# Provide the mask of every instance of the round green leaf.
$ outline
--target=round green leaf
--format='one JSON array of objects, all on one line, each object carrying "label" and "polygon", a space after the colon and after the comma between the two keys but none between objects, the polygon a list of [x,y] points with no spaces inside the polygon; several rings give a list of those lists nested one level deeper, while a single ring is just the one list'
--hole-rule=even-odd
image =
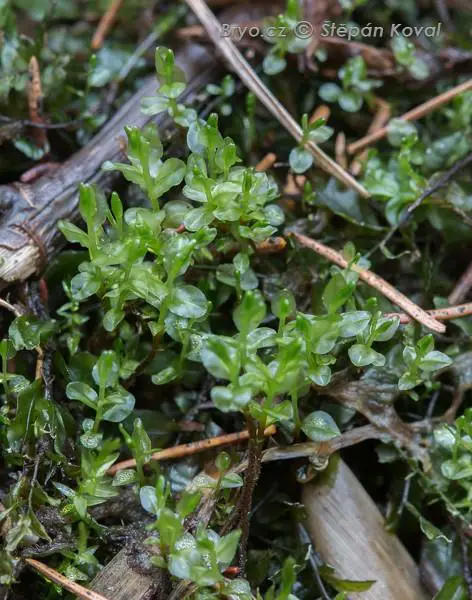
[{"label": "round green leaf", "polygon": [[316,442],[328,441],[340,435],[341,433],[334,420],[329,414],[323,411],[314,411],[305,418],[302,423],[302,430],[310,439]]},{"label": "round green leaf", "polygon": [[82,382],[76,381],[68,384],[66,388],[66,394],[69,399],[79,401],[88,406],[96,410],[96,405],[98,397],[96,391],[87,384]]},{"label": "round green leaf", "polygon": [[168,307],[170,311],[179,316],[187,318],[201,318],[208,312],[208,301],[204,293],[197,287],[189,285],[180,285],[173,290]]}]

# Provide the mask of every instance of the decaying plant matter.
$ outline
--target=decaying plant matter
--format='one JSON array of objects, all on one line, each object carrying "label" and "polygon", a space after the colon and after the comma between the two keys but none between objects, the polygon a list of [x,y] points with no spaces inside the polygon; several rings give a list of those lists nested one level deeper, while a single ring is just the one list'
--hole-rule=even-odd
[{"label": "decaying plant matter", "polygon": [[[471,283],[472,163],[471,16],[460,3],[365,2],[361,0],[289,2],[272,6],[190,0],[173,8],[132,1],[86,2],[80,15],[70,0],[46,10],[42,2],[1,2],[0,144],[9,151],[0,164],[0,318],[0,434],[3,462],[0,499],[0,599],[80,597],[91,600],[346,600],[350,598],[465,600],[472,593],[472,414]],[[405,33],[375,37],[373,26],[386,31],[397,21]],[[30,31],[41,24],[37,39]]]}]

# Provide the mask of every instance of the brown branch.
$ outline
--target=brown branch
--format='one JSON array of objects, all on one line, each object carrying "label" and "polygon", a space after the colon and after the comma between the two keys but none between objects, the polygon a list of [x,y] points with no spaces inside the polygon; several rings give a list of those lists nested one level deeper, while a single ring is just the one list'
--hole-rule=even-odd
[{"label": "brown branch", "polygon": [[[419,119],[432,112],[438,108],[449,102],[458,95],[468,90],[472,89],[472,79],[469,80],[435,97],[407,112],[399,118],[406,121],[411,121]],[[373,133],[369,134],[348,146],[348,153],[353,154],[371,145],[386,136],[388,129],[388,125]]]},{"label": "brown branch", "polygon": [[112,0],[106,11],[101,18],[92,39],[91,46],[94,51],[100,49],[116,18],[118,12],[124,0]]},{"label": "brown branch", "polygon": [[0,306],[8,310],[13,313],[15,317],[19,317],[23,315],[24,313],[18,308],[7,301],[1,298],[0,299]]},{"label": "brown branch", "polygon": [[[353,264],[349,267],[354,271],[359,274],[360,279],[378,291],[386,297],[393,303],[399,306],[409,315],[414,319],[435,332],[442,333],[446,330],[444,325],[433,318],[425,311],[417,305],[382,278],[370,271],[362,268],[355,264]],[[342,268],[348,268],[348,263],[340,253],[325,245],[304,235],[292,232],[290,236],[295,237],[300,244],[316,252]]]},{"label": "brown branch", "polygon": [[80,598],[86,600],[108,600],[106,597],[98,593],[88,589],[77,583],[68,579],[60,573],[41,562],[31,558],[25,558],[24,561],[27,565],[31,567],[59,585],[63,588],[74,594]]},{"label": "brown branch", "polygon": [[[377,110],[367,131],[368,134],[374,133],[384,127],[389,120],[391,115],[391,107],[389,103],[381,98],[376,96],[375,99],[375,103]],[[350,171],[354,176],[358,176],[362,169],[362,162],[366,160],[368,152],[367,149],[354,158],[350,166]]]},{"label": "brown branch", "polygon": [[406,224],[414,212],[423,202],[426,199],[448,184],[452,178],[472,161],[472,152],[471,152],[454,163],[454,165],[433,181],[407,209],[400,218],[397,224],[390,228],[388,232],[381,241],[370,251],[369,255],[372,255],[379,247],[384,247],[399,228]]},{"label": "brown branch", "polygon": [[275,163],[277,159],[277,155],[272,152],[267,153],[264,158],[255,166],[255,170],[259,172],[263,172],[267,170],[272,167]]},{"label": "brown branch", "polygon": [[344,132],[339,132],[336,137],[335,142],[335,153],[336,161],[345,169],[347,168],[346,145],[346,137]]},{"label": "brown branch", "polygon": [[[215,447],[237,443],[249,439],[250,435],[248,429],[243,431],[215,437],[186,444],[179,445],[156,452],[151,457],[151,461],[159,461],[173,459],[195,454]],[[135,467],[137,462],[133,459],[129,459],[115,464],[107,471],[107,475],[113,475],[121,470]],[[276,427],[272,425],[264,430],[264,436],[268,437],[272,435],[276,432]]]},{"label": "brown branch", "polygon": [[373,425],[364,425],[343,433],[329,441],[319,442],[309,442],[294,444],[287,447],[276,447],[265,450],[262,457],[262,463],[278,460],[288,460],[314,456],[322,458],[328,457],[334,453],[344,448],[349,447],[370,439],[387,440],[390,436],[384,431],[382,431]]},{"label": "brown branch", "polygon": [[[457,319],[465,316],[472,315],[472,302],[463,304],[436,309],[427,310],[426,313],[435,319],[440,321]],[[408,314],[402,313],[386,313],[385,316],[392,317],[399,317],[400,323],[404,324],[410,322],[411,318]]]},{"label": "brown branch", "polygon": [[[29,76],[27,88],[28,105],[30,120],[36,125],[43,125],[44,121],[42,115],[42,103],[43,97],[40,73],[39,64],[36,57],[32,56],[29,62]],[[47,135],[45,129],[35,129],[33,132],[33,136],[37,144],[43,148],[47,145]]]},{"label": "brown branch", "polygon": [[49,130],[62,129],[77,125],[83,123],[86,118],[82,117],[65,122],[54,123],[34,122],[32,120],[22,119],[17,119],[9,117],[4,115],[0,115],[0,121],[9,125],[16,126],[20,128],[28,127]]},{"label": "brown branch", "polygon": [[455,304],[462,301],[467,295],[472,286],[472,261],[467,269],[464,273],[463,273],[455,287],[449,296],[448,300],[450,304]]},{"label": "brown branch", "polygon": [[[187,5],[191,8],[206,30],[211,40],[229,63],[234,71],[242,81],[296,140],[298,142],[302,141],[303,134],[301,128],[285,108],[254,72],[230,38],[221,36],[221,25],[203,0],[186,0]],[[366,198],[370,197],[369,193],[359,182],[343,169],[312,141],[305,145],[315,158],[317,165],[346,185],[355,190],[362,196]]]},{"label": "brown branch", "polygon": [[450,406],[444,414],[440,419],[441,421],[445,421],[450,424],[453,424],[456,418],[458,410],[459,410],[462,404],[463,399],[465,390],[460,386],[455,392]]}]

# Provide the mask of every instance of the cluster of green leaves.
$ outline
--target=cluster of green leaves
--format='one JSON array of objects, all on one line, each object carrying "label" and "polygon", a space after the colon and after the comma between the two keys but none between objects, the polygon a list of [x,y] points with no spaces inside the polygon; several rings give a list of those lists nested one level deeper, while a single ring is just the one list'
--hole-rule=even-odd
[{"label": "cluster of green leaves", "polygon": [[234,79],[231,75],[227,74],[222,80],[220,85],[212,84],[207,84],[206,89],[207,93],[221,99],[222,101],[218,108],[219,111],[222,116],[228,116],[232,114],[232,106],[229,100],[234,94],[236,87]]},{"label": "cluster of green leaves", "polygon": [[306,144],[311,143],[320,144],[328,140],[333,135],[333,129],[325,125],[325,121],[322,117],[310,123],[308,119],[308,115],[304,113],[301,124],[303,135],[298,146],[291,151],[289,157],[289,162],[290,166],[295,173],[303,173],[309,169],[313,164],[314,159],[312,153],[305,149]]},{"label": "cluster of green leaves", "polygon": [[[446,168],[467,154],[472,148],[471,136],[472,126],[472,94],[468,92],[457,97],[453,105],[446,110],[440,119],[446,123],[438,130],[442,133],[439,138],[433,124],[426,140],[424,135],[420,136],[416,125],[400,119],[392,119],[389,124],[388,139],[395,150],[389,154],[387,160],[382,159],[376,151],[371,151],[365,166],[364,184],[376,199],[385,203],[385,216],[391,224],[397,224],[404,210],[417,199],[427,186],[429,177],[439,169]],[[471,208],[469,191],[455,182],[449,188],[442,203],[438,203],[432,198],[425,200],[429,205],[428,218],[432,225],[440,229],[445,227],[445,209],[448,215],[455,211],[469,212]]]},{"label": "cluster of green leaves", "polygon": [[[332,366],[347,353],[352,364],[360,368],[369,366],[382,367],[386,364],[386,356],[376,344],[390,341],[395,336],[399,323],[398,318],[385,316],[378,310],[376,299],[371,299],[365,303],[364,310],[348,310],[345,305],[352,304],[357,277],[356,272],[337,270],[325,288],[322,298],[327,311],[325,315],[313,315],[296,312],[294,298],[286,290],[275,296],[272,305],[272,315],[279,320],[278,330],[261,325],[266,316],[266,303],[258,290],[247,291],[232,315],[238,333],[233,336],[207,335],[200,356],[205,367],[215,378],[230,381],[226,386],[215,386],[211,393],[215,405],[224,412],[240,410],[258,420],[265,426],[275,421],[293,421],[299,428],[298,397],[306,393],[311,385],[326,386],[331,381]],[[443,353],[433,350],[432,336],[428,335],[414,346],[406,345],[403,351],[403,374],[398,381],[399,389],[408,390],[428,380],[431,373],[451,364],[451,359]],[[313,418],[311,414],[301,428],[315,441],[330,439],[307,424]],[[337,428],[330,426],[326,417],[326,431],[338,433]]]},{"label": "cluster of green leaves", "polygon": [[414,44],[402,35],[395,35],[392,40],[392,49],[395,60],[400,67],[406,69],[414,77],[419,80],[427,78],[429,75],[429,68],[426,62],[417,56]]},{"label": "cluster of green leaves", "polygon": [[[106,118],[106,103],[101,101],[101,94],[112,82],[121,83],[126,77],[130,80],[146,67],[146,61],[140,56],[135,54],[135,45],[129,30],[127,36],[110,34],[101,49],[94,53],[90,46],[95,24],[82,19],[82,26],[78,28],[76,24],[82,16],[82,10],[103,11],[107,6],[88,1],[80,7],[74,0],[64,0],[52,4],[44,0],[34,0],[28,3],[21,0],[3,0],[0,4],[0,29],[3,33],[0,54],[0,112],[11,119],[29,119],[27,90],[29,61],[34,56],[38,60],[43,98],[42,109],[48,120],[56,123],[78,119],[76,141],[81,144],[85,143]],[[27,158],[36,162],[50,151],[56,152],[54,136],[50,135],[52,148],[48,146],[40,147],[32,136],[23,131],[18,135],[12,132],[12,145]],[[182,6],[170,10],[159,19],[154,31],[161,37],[182,15]],[[121,9],[120,14],[125,20],[127,16],[136,17],[142,7],[139,0],[134,0]],[[0,164],[1,171],[12,167],[12,162],[6,158]]]},{"label": "cluster of green leaves", "polygon": [[120,422],[126,419],[132,412],[135,402],[134,396],[129,392],[119,385],[120,370],[116,355],[113,351],[103,351],[92,370],[93,383],[98,387],[98,391],[83,381],[71,381],[67,386],[66,391],[67,397],[71,400],[81,402],[95,412],[95,419],[86,419],[83,423],[83,428],[85,432],[81,437],[81,442],[84,447],[91,448],[96,448],[100,445],[102,437],[99,432],[101,421]]},{"label": "cluster of green leaves", "polygon": [[400,390],[410,390],[426,379],[427,375],[450,365],[452,361],[448,356],[441,352],[434,349],[434,339],[432,335],[428,334],[422,338],[415,344],[406,344],[403,350],[403,359],[407,367],[407,369],[401,377],[398,384]]},{"label": "cluster of green leaves", "polygon": [[436,468],[437,476],[435,483],[445,498],[452,514],[459,514],[469,523],[472,515],[472,411],[469,407],[452,425],[444,424],[436,428],[433,435],[434,443],[434,463]]},{"label": "cluster of green leaves", "polygon": [[[202,525],[198,526],[194,534],[190,533],[185,526],[185,519],[197,508],[203,493],[198,489],[184,492],[179,501],[174,504],[169,483],[162,475],[157,478],[156,486],[143,486],[140,490],[141,504],[145,510],[155,516],[155,521],[149,529],[153,533],[147,540],[148,544],[158,547],[158,554],[152,558],[153,563],[160,568],[166,568],[175,578],[195,582],[204,595],[206,588],[209,595],[203,597],[212,597],[210,588],[217,585],[220,593],[230,594],[230,586],[237,585],[241,591],[246,590],[245,597],[250,598],[250,588],[245,580],[226,581],[223,572],[231,563],[236,552],[241,531],[235,530],[224,536],[219,536],[215,531]],[[214,484],[225,488],[224,476]],[[235,487],[231,482],[228,487]],[[200,484],[209,485],[207,481]]]},{"label": "cluster of green leaves", "polygon": [[372,91],[382,85],[381,81],[367,78],[367,68],[364,59],[359,55],[348,60],[338,73],[339,78],[342,82],[342,86],[335,83],[324,83],[319,90],[319,94],[322,99],[327,102],[337,102],[342,110],[349,112],[358,112],[362,107],[365,100],[371,106],[373,102],[373,95]]},{"label": "cluster of green leaves", "polygon": [[[170,50],[157,48],[155,64],[160,86],[156,97],[143,99],[142,110],[151,116],[166,111],[187,138],[188,156],[167,156],[155,126],[126,129],[128,163],[105,163],[104,170],[118,170],[147,197],[147,204],[126,209],[115,192],[108,203],[99,190],[84,185],[80,191],[80,211],[86,230],[64,221],[60,227],[66,239],[86,249],[78,274],[63,283],[67,301],[58,311],[58,323],[27,316],[15,319],[0,346],[5,404],[0,417],[2,441],[10,464],[22,464],[22,450],[33,450],[46,436],[54,453],[54,488],[46,490],[23,473],[6,499],[2,517],[13,520],[0,561],[0,582],[13,580],[12,558],[24,544],[50,537],[36,515],[36,508],[45,504],[59,508],[78,538],[75,551],[64,551],[60,569],[73,579],[87,580],[97,572],[96,546],[88,541],[101,528],[88,510],[117,496],[119,486],[132,485],[139,493],[142,507],[153,517],[147,542],[153,546],[153,561],[176,579],[194,582],[198,600],[225,597],[246,600],[296,600],[294,593],[299,565],[290,557],[262,593],[244,579],[229,579],[224,572],[234,559],[241,532],[218,535],[215,525],[188,530],[188,520],[209,487],[218,498],[220,514],[229,515],[234,497],[230,493],[244,482],[232,469],[227,454],[217,458],[218,479],[200,475],[176,500],[169,477],[144,470],[154,451],[149,433],[135,411],[135,396],[139,403],[140,386],[132,387],[135,376],[144,374],[156,385],[210,380],[212,402],[222,413],[237,412],[264,427],[277,421],[288,436],[304,434],[318,443],[340,436],[340,423],[327,411],[300,406],[299,400],[315,388],[328,387],[335,372],[347,367],[356,375],[368,366],[371,373],[388,366],[407,399],[419,400],[416,388],[433,389],[433,374],[452,363],[448,355],[434,349],[433,336],[420,337],[413,327],[399,329],[399,319],[385,316],[376,299],[364,297],[351,264],[367,266],[350,243],[344,248],[348,269],[332,268],[320,297],[323,304],[317,315],[297,310],[295,296],[278,283],[269,303],[261,291],[253,258],[255,245],[275,234],[285,218],[277,203],[278,189],[272,177],[241,165],[241,154],[234,141],[220,133],[217,114],[205,120],[177,100],[187,86]],[[463,94],[441,115],[452,132],[429,145],[419,137],[414,125],[393,121],[388,137],[395,149],[387,162],[372,153],[366,164],[365,184],[376,198],[386,202],[388,221],[396,224],[403,209],[414,201],[426,186],[426,178],[442,162],[464,154],[469,146],[472,95]],[[471,410],[453,424],[434,431],[439,488],[449,510],[470,517],[471,471]],[[56,334],[59,348],[67,347],[68,356],[55,358],[69,402],[58,403],[47,397],[40,380],[10,373],[8,364],[17,352],[35,350]],[[359,111],[381,82],[369,80],[363,59],[351,58],[338,74],[343,85],[323,84],[319,96],[349,112]],[[290,34],[268,39],[274,45],[264,61],[265,73],[276,74],[286,68],[286,54],[302,52],[307,41],[296,37],[294,28],[300,19],[298,3],[289,0],[286,13],[266,25],[286,29]],[[304,114],[302,142],[289,155],[291,170],[301,174],[311,167],[314,159],[304,146],[328,140],[333,131],[320,120],[310,123]],[[137,467],[118,472],[113,478],[106,473],[118,459],[121,442],[111,435],[119,429]],[[235,83],[226,77],[220,86],[211,86],[207,92],[224,100],[220,113],[228,116]],[[412,49],[397,42],[394,49],[397,61],[415,75],[422,73]],[[98,357],[84,349],[92,314],[101,341]],[[255,136],[254,99],[249,97],[246,126]],[[322,575],[339,593],[336,600],[346,597],[329,567]],[[304,202],[315,202],[313,188],[307,181]],[[65,442],[75,434],[74,459]],[[232,323],[220,318],[229,312],[227,301],[233,306]],[[343,2],[345,10],[354,10],[361,2]],[[434,527],[419,515],[424,532]]]},{"label": "cluster of green leaves", "polygon": [[287,4],[285,12],[280,14],[276,17],[265,19],[264,24],[263,33],[264,39],[272,46],[263,61],[263,69],[266,74],[271,75],[275,75],[282,72],[286,68],[287,62],[285,57],[287,53],[297,54],[303,52],[310,42],[310,35],[305,36],[303,31],[299,34],[298,28],[300,25],[302,17],[302,12],[300,4],[295,0],[287,0]]}]

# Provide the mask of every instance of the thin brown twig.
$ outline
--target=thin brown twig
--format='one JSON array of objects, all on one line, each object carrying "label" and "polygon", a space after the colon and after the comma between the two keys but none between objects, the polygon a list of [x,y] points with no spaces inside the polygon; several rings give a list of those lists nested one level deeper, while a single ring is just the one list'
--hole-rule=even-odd
[{"label": "thin brown twig", "polygon": [[[435,319],[442,321],[456,319],[467,316],[472,315],[472,303],[466,303],[464,304],[450,306],[442,308],[426,310],[426,313]],[[399,317],[400,323],[404,324],[411,321],[411,317],[407,314],[403,313],[386,313],[385,316],[392,317]]]},{"label": "thin brown twig", "polygon": [[[373,133],[384,127],[389,120],[391,115],[391,106],[388,102],[381,98],[376,96],[375,99],[375,105],[377,109],[367,132],[369,134]],[[368,152],[367,148],[352,160],[349,171],[355,176],[358,176],[362,169],[362,162],[366,160]]]},{"label": "thin brown twig", "polygon": [[272,152],[267,153],[264,158],[255,166],[255,170],[259,172],[263,172],[267,170],[273,166],[277,160],[277,155]]},{"label": "thin brown twig", "polygon": [[[173,459],[195,454],[215,447],[237,443],[249,439],[250,435],[248,430],[242,430],[244,431],[214,437],[207,439],[180,445],[165,449],[154,453],[151,457],[151,461],[159,461]],[[107,472],[108,475],[113,475],[119,471],[125,469],[134,468],[137,462],[133,459],[129,459],[115,464]],[[268,437],[276,432],[276,426],[269,426],[264,431],[264,436]]]},{"label": "thin brown twig", "polygon": [[25,558],[24,561],[27,565],[31,567],[73,594],[84,600],[109,600],[104,596],[94,591],[90,590],[75,582],[70,580],[54,569],[35,559],[29,558]]},{"label": "thin brown twig", "polygon": [[464,390],[461,386],[455,392],[450,406],[443,415],[440,419],[450,424],[453,424],[456,418],[458,410],[459,410],[462,404],[464,396]]},{"label": "thin brown twig", "polygon": [[448,300],[450,304],[455,304],[462,301],[467,295],[472,286],[472,261],[464,273],[463,273],[455,287],[449,296]]},{"label": "thin brown twig", "polygon": [[[302,129],[286,109],[264,84],[241,54],[229,37],[222,36],[220,24],[204,0],[186,0],[187,5],[191,8],[206,30],[211,40],[229,63],[234,71],[242,81],[296,140],[300,142],[303,136]],[[353,177],[342,168],[312,141],[305,145],[315,158],[317,165],[346,185],[355,190],[362,196],[366,198],[370,197],[369,192]]]},{"label": "thin brown twig", "polygon": [[91,46],[93,50],[97,50],[101,48],[105,38],[110,30],[116,18],[117,14],[123,3],[123,0],[112,0],[106,11],[101,18],[92,39]]},{"label": "thin brown twig", "polygon": [[2,122],[20,127],[27,127],[50,130],[58,129],[62,129],[77,125],[83,123],[86,117],[82,117],[65,122],[55,123],[33,122],[32,120],[22,119],[15,119],[4,115],[0,115],[0,122]]},{"label": "thin brown twig", "polygon": [[[30,120],[36,125],[44,125],[44,120],[42,116],[42,105],[43,97],[40,73],[39,64],[36,57],[32,56],[29,62],[29,76],[27,89],[28,105]],[[33,134],[35,140],[40,147],[44,148],[47,144],[47,135],[45,129],[34,129]]]},{"label": "thin brown twig", "polygon": [[379,248],[385,246],[397,230],[406,224],[416,209],[422,204],[424,200],[436,193],[440,189],[446,186],[456,174],[467,166],[472,160],[472,152],[471,152],[454,163],[454,165],[433,181],[407,209],[400,218],[397,224],[390,228],[388,232],[384,237],[369,253],[370,256]]},{"label": "thin brown twig", "polygon": [[[370,271],[362,268],[355,264],[353,264],[349,267],[354,271],[359,274],[360,279],[377,290],[386,297],[393,303],[399,306],[414,319],[435,332],[441,333],[445,333],[445,325],[439,322],[382,278]],[[332,262],[343,268],[348,268],[348,261],[339,253],[333,249],[319,242],[299,233],[291,232],[290,236],[294,237],[301,245],[311,249]]]},{"label": "thin brown twig", "polygon": [[[438,108],[449,102],[458,95],[468,90],[472,89],[472,79],[471,79],[443,93],[438,95],[433,98],[409,111],[400,117],[401,120],[410,121],[419,119],[432,112]],[[347,149],[349,154],[353,154],[371,145],[386,136],[388,129],[387,125],[349,145]]]},{"label": "thin brown twig", "polygon": [[347,168],[346,145],[346,137],[344,132],[339,132],[336,137],[335,144],[335,153],[336,161],[345,169]]},{"label": "thin brown twig", "polygon": [[388,434],[373,425],[364,425],[343,433],[336,437],[328,441],[320,442],[307,442],[295,444],[287,447],[278,447],[270,448],[264,451],[262,457],[262,463],[278,460],[287,460],[306,457],[315,456],[322,458],[327,457],[341,449],[357,444],[370,439],[377,439],[384,440],[389,437]]},{"label": "thin brown twig", "polygon": [[1,298],[0,299],[0,306],[8,310],[13,313],[15,317],[19,317],[23,315],[23,312],[18,308],[7,301]]},{"label": "thin brown twig", "polygon": [[200,38],[204,36],[205,32],[204,28],[200,25],[191,25],[189,26],[185,26],[180,28],[176,30],[176,35],[178,38],[187,40],[189,39]]},{"label": "thin brown twig", "polygon": [[449,11],[445,1],[443,0],[435,0],[435,4],[436,10],[440,19],[445,25],[445,26],[450,32],[455,30],[454,24],[449,13]]}]

